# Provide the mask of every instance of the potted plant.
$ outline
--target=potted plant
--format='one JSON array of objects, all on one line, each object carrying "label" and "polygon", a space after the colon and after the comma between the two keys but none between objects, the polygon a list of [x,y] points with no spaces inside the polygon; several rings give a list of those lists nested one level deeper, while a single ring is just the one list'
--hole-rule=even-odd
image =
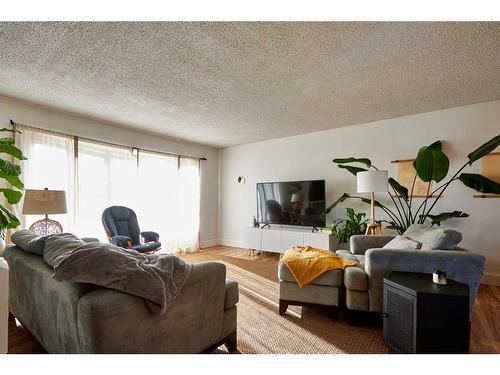
[{"label": "potted plant", "polygon": [[[375,206],[385,212],[390,219],[381,221],[389,224],[386,228],[395,229],[400,235],[411,225],[417,223],[422,224],[429,221],[431,225],[440,225],[443,221],[453,218],[460,218],[469,217],[467,213],[457,210],[438,213],[433,213],[433,209],[443,194],[451,184],[460,181],[466,186],[482,193],[500,194],[500,184],[479,174],[461,172],[467,167],[496,149],[500,144],[500,136],[499,134],[467,155],[467,160],[453,175],[440,185],[431,191],[431,185],[433,181],[439,183],[445,180],[449,171],[449,159],[442,150],[442,141],[437,141],[428,146],[421,147],[413,164],[415,171],[415,175],[410,191],[392,178],[388,178],[388,184],[393,191],[394,196],[388,192],[394,207],[389,207],[375,200]],[[359,172],[371,169],[379,170],[372,163],[370,159],[349,157],[332,159],[339,168],[344,169],[355,175]],[[415,205],[413,201],[413,191],[417,176],[423,181],[428,183],[427,193],[420,205]],[[340,198],[331,205],[326,211],[327,214],[340,203],[348,199],[358,199],[365,203],[370,204],[369,199],[344,193]],[[353,163],[363,165],[363,167],[352,165]],[[435,199],[431,204],[430,199]]]},{"label": "potted plant", "polygon": [[351,208],[347,208],[347,219],[338,219],[334,220],[331,226],[331,233],[339,239],[340,244],[345,244],[349,245],[349,240],[352,235],[364,234],[366,231],[368,219],[365,219],[366,213],[357,213]]},{"label": "potted plant", "polygon": [[[5,181],[2,185],[6,185],[11,187],[0,188],[0,191],[9,205],[17,204],[21,199],[24,186],[19,177],[21,173],[21,167],[4,158],[3,154],[9,155],[11,160],[26,160],[21,150],[14,145],[15,141],[13,137],[0,137],[0,179]],[[0,255],[2,254],[5,246],[5,236],[8,229],[16,228],[20,225],[20,221],[4,204],[0,204]],[[13,133],[19,131],[3,128],[0,132],[9,132]]]}]

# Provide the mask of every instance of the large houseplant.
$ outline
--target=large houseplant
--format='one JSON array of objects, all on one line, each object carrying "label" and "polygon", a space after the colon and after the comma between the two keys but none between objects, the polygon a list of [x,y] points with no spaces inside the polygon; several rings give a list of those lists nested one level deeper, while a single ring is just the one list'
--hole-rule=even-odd
[{"label": "large houseplant", "polygon": [[[6,202],[11,205],[16,204],[21,200],[24,186],[19,177],[21,173],[21,167],[4,158],[3,154],[9,155],[12,159],[19,160],[26,160],[21,150],[14,145],[15,142],[14,137],[0,137],[0,180],[4,180],[3,185],[11,186],[11,188],[7,187],[0,188],[0,192],[4,195]],[[20,225],[20,221],[4,204],[0,204],[0,239],[3,243],[7,229],[15,228]],[[8,132],[13,133],[17,131],[11,129],[3,128],[0,132]]]},{"label": "large houseplant", "polygon": [[[500,144],[500,134],[468,154],[466,162],[451,177],[431,191],[431,182],[441,183],[447,177],[449,170],[449,159],[443,151],[441,141],[437,141],[428,146],[421,147],[413,164],[415,171],[415,175],[410,191],[392,178],[388,178],[388,184],[395,195],[388,194],[393,204],[392,208],[375,200],[375,206],[385,212],[390,219],[381,221],[389,224],[386,228],[395,229],[400,235],[411,225],[417,223],[424,223],[430,221],[431,225],[440,225],[443,221],[453,218],[460,218],[469,217],[467,213],[458,210],[434,214],[433,209],[448,187],[456,181],[460,181],[465,185],[482,193],[489,193],[500,194],[500,184],[479,174],[469,173],[461,173],[464,169],[496,149]],[[351,157],[347,158],[339,158],[332,160],[340,168],[345,169],[355,175],[359,172],[378,168],[372,164],[371,159]],[[417,176],[423,181],[428,183],[427,193],[420,205],[415,205],[413,201],[413,190]],[[357,199],[370,205],[369,199],[344,193],[338,200],[328,207],[326,214],[340,203],[348,199]],[[352,164],[364,165],[358,166]]]},{"label": "large houseplant", "polygon": [[362,213],[357,213],[351,208],[347,208],[347,219],[337,219],[333,221],[331,228],[332,234],[338,238],[341,244],[347,244],[349,240],[352,235],[364,234],[366,230],[368,219],[365,218],[366,214]]}]

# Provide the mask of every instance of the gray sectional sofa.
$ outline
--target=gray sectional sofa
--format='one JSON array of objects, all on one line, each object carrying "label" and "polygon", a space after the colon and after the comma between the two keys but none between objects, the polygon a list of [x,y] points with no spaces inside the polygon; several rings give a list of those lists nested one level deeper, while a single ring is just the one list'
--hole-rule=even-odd
[{"label": "gray sectional sofa", "polygon": [[349,319],[352,323],[357,312],[383,312],[383,277],[394,271],[432,274],[434,270],[440,269],[446,272],[447,278],[467,284],[470,289],[469,318],[472,319],[472,313],[486,258],[456,246],[463,238],[460,233],[450,229],[434,228],[427,225],[415,224],[404,233],[405,237],[419,242],[421,249],[415,250],[405,250],[383,247],[397,236],[378,236],[356,235],[350,237],[350,250],[337,250],[336,255],[342,258],[357,261],[357,265],[348,267],[344,270],[332,270],[326,272],[300,289],[293,276],[284,264],[280,263],[278,273],[280,288],[280,314],[285,314],[288,305],[322,305],[334,310],[345,303],[349,313]]},{"label": "gray sectional sofa", "polygon": [[153,315],[142,298],[117,291],[89,284],[60,282],[51,277],[54,272],[44,261],[42,256],[27,252],[16,246],[8,246],[4,255],[10,267],[10,307],[15,315],[49,353],[195,353],[212,350],[224,343],[230,352],[236,350],[237,306],[239,295],[237,283],[226,278],[226,268],[223,264],[212,262],[194,264],[186,283],[168,310],[164,315]]},{"label": "gray sectional sofa", "polygon": [[446,271],[447,278],[470,285],[470,319],[479,286],[485,261],[484,257],[457,247],[456,249],[410,250],[392,249],[382,248],[396,236],[370,236],[358,235],[350,237],[350,250],[339,250],[335,253],[342,258],[358,260],[360,265],[346,268],[344,272],[345,300],[347,309],[357,311],[382,312],[383,307],[383,277],[394,271],[424,273],[431,274],[434,270],[439,269]]}]

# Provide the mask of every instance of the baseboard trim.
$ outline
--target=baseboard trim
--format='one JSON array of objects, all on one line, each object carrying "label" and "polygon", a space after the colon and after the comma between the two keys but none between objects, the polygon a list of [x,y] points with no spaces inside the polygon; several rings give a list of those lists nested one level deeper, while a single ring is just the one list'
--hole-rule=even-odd
[{"label": "baseboard trim", "polygon": [[481,279],[481,284],[485,284],[497,286],[500,286],[500,274],[484,273]]},{"label": "baseboard trim", "polygon": [[243,242],[241,241],[226,239],[221,239],[220,242],[220,244],[224,246],[235,247],[243,248]]},{"label": "baseboard trim", "polygon": [[217,239],[212,239],[208,240],[204,240],[200,242],[200,247],[203,248],[201,249],[206,248],[219,245],[219,240]]}]

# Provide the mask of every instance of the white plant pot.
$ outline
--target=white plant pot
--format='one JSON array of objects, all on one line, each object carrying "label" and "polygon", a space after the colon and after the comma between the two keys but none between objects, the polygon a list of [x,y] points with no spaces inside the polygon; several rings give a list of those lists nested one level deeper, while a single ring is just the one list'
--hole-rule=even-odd
[{"label": "white plant pot", "polygon": [[0,238],[0,257],[2,257],[6,246],[4,239]]}]

